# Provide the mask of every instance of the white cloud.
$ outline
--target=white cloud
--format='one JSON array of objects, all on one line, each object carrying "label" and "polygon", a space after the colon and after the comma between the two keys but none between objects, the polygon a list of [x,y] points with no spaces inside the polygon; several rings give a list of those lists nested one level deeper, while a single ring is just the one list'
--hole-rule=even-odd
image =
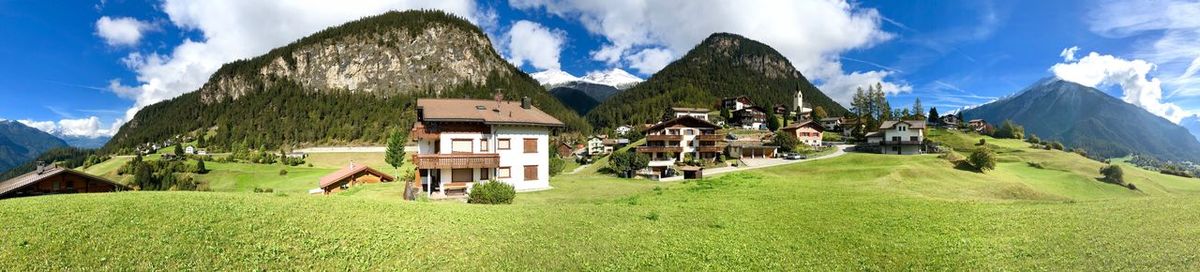
[{"label": "white cloud", "polygon": [[1060,56],[1063,57],[1064,61],[1067,62],[1075,61],[1076,59],[1075,55],[1079,48],[1078,46],[1072,46],[1072,47],[1064,49],[1065,50],[1061,51]]},{"label": "white cloud", "polygon": [[[655,72],[659,59],[648,57],[660,57],[669,52],[673,59],[679,57],[712,33],[719,32],[736,33],[767,44],[779,51],[805,76],[816,81],[845,80],[838,56],[850,50],[865,48],[890,39],[894,36],[880,29],[882,17],[875,9],[863,8],[842,0],[786,1],[782,0],[726,1],[717,0],[673,1],[620,0],[606,1],[570,0],[510,0],[509,4],[515,8],[525,10],[542,10],[565,19],[579,21],[588,32],[604,37],[605,43],[591,53],[592,58],[613,66],[628,65],[644,75]],[[821,89],[828,94],[838,96],[853,92],[853,89]],[[822,84],[833,87],[844,84]]]},{"label": "white cloud", "polygon": [[477,18],[489,19],[488,14],[478,11],[474,3],[466,0],[429,1],[409,0],[375,1],[362,0],[332,1],[305,0],[299,1],[241,0],[214,0],[204,1],[164,0],[161,7],[172,25],[186,31],[199,32],[203,38],[199,40],[186,39],[167,53],[149,52],[133,52],[121,60],[137,74],[137,86],[127,86],[118,81],[110,82],[110,88],[119,95],[136,100],[134,106],[127,111],[125,120],[131,119],[142,107],[198,89],[222,64],[239,59],[253,57],[325,28],[363,17],[379,14],[391,10],[434,9],[447,11],[477,23],[482,23]]},{"label": "white cloud", "polygon": [[837,102],[847,105],[850,103],[855,92],[858,88],[866,89],[880,82],[884,92],[889,95],[912,92],[912,87],[906,84],[899,84],[886,81],[885,78],[891,75],[892,72],[886,71],[869,71],[867,72],[855,72],[848,74],[835,76],[828,79],[818,86],[821,90],[851,90],[844,92],[825,92],[832,99]]},{"label": "white cloud", "polygon": [[103,124],[97,116],[91,116],[90,117],[78,119],[63,119],[59,121],[36,121],[25,119],[17,121],[23,124],[55,135],[87,137],[92,138],[114,135],[120,126],[120,120],[115,120],[107,125]]},{"label": "white cloud", "polygon": [[1092,52],[1074,62],[1067,62],[1055,64],[1050,70],[1059,78],[1091,87],[1104,86],[1120,86],[1123,91],[1123,100],[1176,123],[1191,113],[1177,105],[1163,101],[1162,82],[1157,78],[1152,77],[1148,74],[1156,68],[1155,64],[1140,59],[1128,60],[1110,55],[1102,55],[1096,52]]},{"label": "white cloud", "polygon": [[1088,13],[1089,30],[1102,36],[1116,38],[1133,38],[1134,42],[1132,58],[1143,59],[1155,63],[1165,86],[1169,87],[1167,97],[1186,96],[1200,96],[1200,79],[1192,77],[1200,67],[1200,28],[1200,2],[1183,0],[1158,0],[1154,1],[1109,1],[1092,5],[1096,7]]},{"label": "white cloud", "polygon": [[145,32],[153,29],[153,25],[138,20],[134,18],[127,17],[111,18],[107,16],[103,16],[95,22],[96,34],[103,38],[109,46],[134,46],[139,42]]},{"label": "white cloud", "polygon": [[508,32],[502,39],[506,41],[504,47],[509,56],[508,61],[518,67],[527,62],[537,70],[560,70],[560,64],[559,57],[567,35],[561,30],[547,28],[535,22],[522,20],[513,24]]},{"label": "white cloud", "polygon": [[627,57],[630,67],[636,69],[639,73],[646,74],[651,74],[660,70],[663,68],[675,59],[675,58],[670,50],[659,48],[649,48],[633,54]]}]

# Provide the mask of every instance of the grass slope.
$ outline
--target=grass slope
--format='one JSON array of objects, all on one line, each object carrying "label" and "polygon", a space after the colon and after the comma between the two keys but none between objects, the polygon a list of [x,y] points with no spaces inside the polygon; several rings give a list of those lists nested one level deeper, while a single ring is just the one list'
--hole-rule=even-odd
[{"label": "grass slope", "polygon": [[[1200,270],[1200,252],[1192,248],[1200,241],[1200,214],[1183,212],[1200,208],[1197,180],[1177,179],[1128,167],[1127,176],[1145,192],[1124,192],[1085,178],[1097,175],[1098,164],[1071,153],[1027,149],[1019,141],[987,139],[1000,153],[1001,167],[985,174],[960,170],[933,155],[903,156],[860,154],[722,175],[699,181],[671,183],[617,179],[597,174],[591,168],[553,178],[554,190],[519,194],[514,205],[480,206],[449,202],[404,202],[385,197],[389,184],[381,184],[329,197],[233,193],[170,192],[137,192],[21,198],[0,201],[0,259],[0,265],[13,270],[63,270],[80,268],[166,270],[337,270],[351,267],[366,270],[526,270],[1159,270]],[[945,132],[933,137],[967,150],[978,136]],[[1044,161],[1047,169],[1021,169],[1026,160]]]}]

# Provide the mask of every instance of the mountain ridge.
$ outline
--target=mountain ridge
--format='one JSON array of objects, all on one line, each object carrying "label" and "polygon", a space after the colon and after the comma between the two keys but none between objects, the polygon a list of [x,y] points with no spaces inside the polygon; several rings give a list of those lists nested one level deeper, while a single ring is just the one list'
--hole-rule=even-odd
[{"label": "mountain ridge", "polygon": [[60,138],[35,128],[28,126],[16,121],[5,120],[0,122],[0,174],[14,167],[27,163],[44,152],[56,148],[65,147],[69,145]]}]

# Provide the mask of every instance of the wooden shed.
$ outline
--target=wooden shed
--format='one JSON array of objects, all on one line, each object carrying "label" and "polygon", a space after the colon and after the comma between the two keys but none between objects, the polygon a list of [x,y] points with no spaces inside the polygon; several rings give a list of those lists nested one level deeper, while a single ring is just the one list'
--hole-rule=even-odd
[{"label": "wooden shed", "polygon": [[52,166],[39,166],[36,170],[8,180],[0,182],[0,199],[18,197],[57,194],[86,193],[109,192],[132,190],[130,187],[99,177],[71,169],[50,165]]},{"label": "wooden shed", "polygon": [[339,192],[353,186],[371,183],[388,182],[395,181],[394,177],[364,165],[357,165],[352,163],[348,166],[321,178],[319,182],[320,187],[325,194]]}]

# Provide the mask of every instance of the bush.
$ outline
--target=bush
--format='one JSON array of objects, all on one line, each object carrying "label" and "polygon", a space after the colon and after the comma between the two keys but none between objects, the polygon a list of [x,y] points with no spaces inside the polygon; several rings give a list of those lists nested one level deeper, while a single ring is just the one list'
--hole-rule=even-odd
[{"label": "bush", "polygon": [[986,139],[981,138],[980,140],[979,138],[979,141],[977,145],[981,145],[981,146],[986,144]]},{"label": "bush", "polygon": [[289,172],[285,169],[281,169],[279,172],[279,175],[282,176],[286,176],[288,173]]},{"label": "bush", "polygon": [[1064,150],[1065,147],[1064,146],[1061,142],[1055,141],[1050,144],[1051,149],[1052,148],[1058,150]]},{"label": "bush", "polygon": [[550,151],[549,158],[549,173],[551,177],[556,176],[562,172],[565,167],[566,162],[555,153]]},{"label": "bush", "polygon": [[1039,138],[1034,134],[1030,134],[1029,139],[1028,137],[1027,142],[1034,144],[1040,144],[1041,142],[1040,138]]},{"label": "bush", "polygon": [[1028,166],[1039,169],[1044,169],[1044,167],[1043,163],[1038,162],[1034,162],[1030,161],[1031,162],[1027,162]]},{"label": "bush", "polygon": [[1104,166],[1100,169],[1100,173],[1103,175],[1103,179],[1107,182],[1115,184],[1125,184],[1123,177],[1123,170],[1117,165],[1108,165]]},{"label": "bush", "polygon": [[626,173],[647,167],[650,159],[646,154],[640,153],[631,150],[629,151],[617,152],[611,155],[608,167],[611,170],[619,174]]},{"label": "bush", "polygon": [[787,152],[794,152],[801,143],[794,135],[787,133],[783,131],[779,131],[774,134],[773,141],[779,147],[780,151]]},{"label": "bush", "polygon": [[990,149],[985,147],[978,149],[971,154],[968,159],[970,164],[974,167],[981,172],[995,169],[996,162],[995,153]]},{"label": "bush", "polygon": [[468,196],[468,203],[477,204],[511,204],[515,196],[515,188],[511,185],[493,180],[491,180],[472,187]]}]

